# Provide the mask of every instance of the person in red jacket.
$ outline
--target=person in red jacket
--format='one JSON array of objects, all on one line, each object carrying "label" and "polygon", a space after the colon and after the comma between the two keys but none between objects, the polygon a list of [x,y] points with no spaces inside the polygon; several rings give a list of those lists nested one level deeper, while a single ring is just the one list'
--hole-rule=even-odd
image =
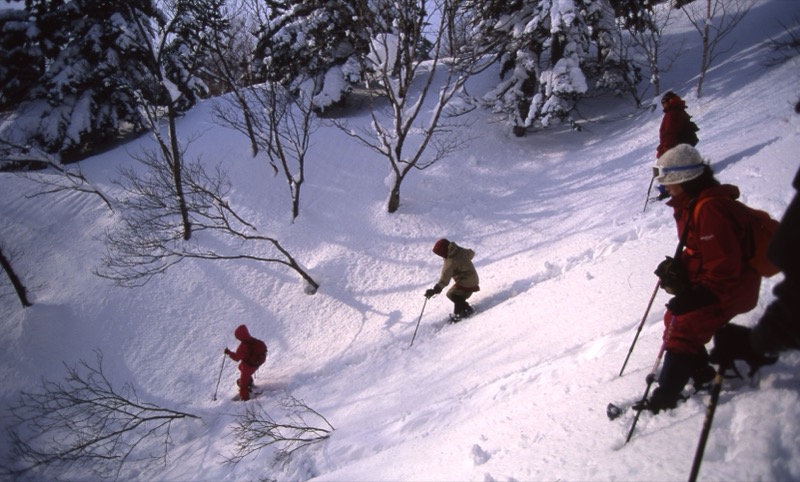
[{"label": "person in red jacket", "polygon": [[[717,331],[737,315],[752,310],[757,304],[761,280],[761,276],[746,262],[742,252],[744,234],[737,222],[739,204],[734,202],[741,194],[737,186],[720,184],[697,150],[688,144],[681,144],[668,151],[658,159],[654,171],[657,181],[665,186],[671,199],[666,203],[672,207],[679,237],[685,240],[678,260],[668,259],[660,264],[656,272],[661,281],[661,287],[674,296],[668,302],[664,318],[665,328],[663,336],[664,360],[656,388],[648,401],[635,407],[657,413],[661,410],[675,407],[682,398],[682,390],[691,378],[696,388],[710,381],[715,376],[715,369],[710,366],[705,346]],[[704,197],[708,200],[698,204]]]},{"label": "person in red jacket", "polygon": [[684,100],[672,91],[669,91],[662,96],[661,103],[664,114],[659,130],[659,143],[657,147],[657,158],[660,158],[667,151],[680,144],[688,144],[695,147],[698,142],[696,134],[696,126],[691,119],[691,117],[686,111],[686,105]]},{"label": "person in red jacket", "polygon": [[260,340],[251,336],[246,325],[242,324],[235,329],[234,334],[235,338],[241,342],[234,353],[226,347],[224,353],[230,357],[234,361],[240,362],[238,366],[240,376],[236,383],[239,388],[239,396],[242,401],[249,400],[254,383],[253,376],[260,366],[266,353],[266,345]]},{"label": "person in red jacket", "polygon": [[[659,130],[659,143],[656,150],[656,156],[659,158],[670,149],[680,144],[688,144],[695,147],[699,141],[696,133],[698,129],[695,123],[691,120],[691,116],[686,111],[686,105],[684,100],[672,91],[668,91],[661,97],[661,105],[664,113]],[[659,185],[657,199],[662,200],[668,198],[669,196],[664,185]]]}]

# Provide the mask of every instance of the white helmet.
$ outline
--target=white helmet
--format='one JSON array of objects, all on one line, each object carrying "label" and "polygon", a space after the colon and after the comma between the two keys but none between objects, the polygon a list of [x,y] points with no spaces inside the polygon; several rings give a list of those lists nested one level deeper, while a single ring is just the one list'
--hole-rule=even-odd
[{"label": "white helmet", "polygon": [[662,156],[657,159],[656,166],[652,169],[656,182],[665,185],[679,184],[699,177],[704,171],[706,164],[697,150],[689,144],[680,144],[665,152]]}]

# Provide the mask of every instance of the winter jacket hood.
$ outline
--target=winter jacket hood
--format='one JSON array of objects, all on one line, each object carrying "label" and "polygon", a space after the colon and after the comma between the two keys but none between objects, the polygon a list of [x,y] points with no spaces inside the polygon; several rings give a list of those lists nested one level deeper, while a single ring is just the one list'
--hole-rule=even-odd
[{"label": "winter jacket hood", "polygon": [[236,339],[240,341],[248,341],[251,337],[248,328],[243,324],[236,328],[234,334]]}]

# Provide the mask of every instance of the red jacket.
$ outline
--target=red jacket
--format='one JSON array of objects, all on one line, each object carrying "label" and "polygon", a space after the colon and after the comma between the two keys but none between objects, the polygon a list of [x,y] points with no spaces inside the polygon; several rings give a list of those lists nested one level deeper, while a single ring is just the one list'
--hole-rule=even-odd
[{"label": "red jacket", "polygon": [[250,359],[250,350],[251,344],[247,342],[255,339],[250,335],[249,331],[245,325],[240,325],[234,332],[235,337],[241,342],[235,352],[231,352],[228,356],[235,361],[245,363],[245,365],[252,366],[243,361]]},{"label": "red jacket", "polygon": [[[743,224],[744,214],[741,206],[733,201],[739,197],[739,189],[732,185],[723,185],[706,189],[697,198],[714,197],[699,207],[696,217],[690,224],[684,250],[681,256],[682,261],[692,285],[701,284],[713,293],[718,301],[711,305],[676,317],[672,332],[667,342],[667,348],[678,352],[694,353],[708,343],[715,332],[735,316],[752,310],[757,304],[761,280],[761,276],[745,261],[742,249],[744,237]],[[689,196],[684,194],[670,200],[667,204],[673,207],[679,237],[692,213],[688,210],[690,203]],[[673,315],[668,311],[664,319],[668,327]]]},{"label": "red jacket", "polygon": [[663,110],[664,114],[659,131],[659,143],[657,147],[657,158],[670,149],[680,144],[692,142],[685,136],[688,131],[688,124],[692,121],[686,110],[686,104],[680,97],[676,96],[669,99],[667,104]]}]

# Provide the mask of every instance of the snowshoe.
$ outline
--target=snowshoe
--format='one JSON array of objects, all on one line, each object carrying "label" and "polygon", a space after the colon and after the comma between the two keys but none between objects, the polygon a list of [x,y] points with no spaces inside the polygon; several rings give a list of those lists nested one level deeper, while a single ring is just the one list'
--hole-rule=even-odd
[{"label": "snowshoe", "polygon": [[457,313],[451,313],[449,316],[449,323],[458,323],[464,319],[468,318],[475,313],[475,308],[468,304],[461,312]]},{"label": "snowshoe", "polygon": [[[252,388],[251,388],[248,400],[252,400],[259,397],[263,392],[263,390],[256,390]],[[231,399],[234,401],[243,401],[238,393]]]}]

